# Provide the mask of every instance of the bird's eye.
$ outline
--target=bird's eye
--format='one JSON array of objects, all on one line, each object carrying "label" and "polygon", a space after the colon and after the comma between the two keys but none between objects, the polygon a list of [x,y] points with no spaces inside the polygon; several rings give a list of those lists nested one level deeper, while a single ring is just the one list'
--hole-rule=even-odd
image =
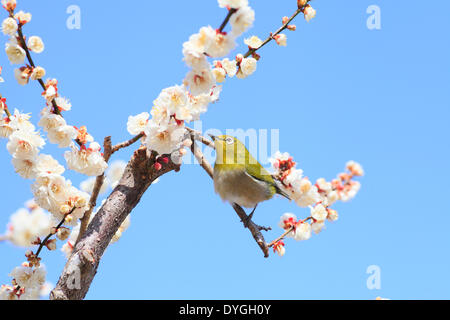
[{"label": "bird's eye", "polygon": [[226,140],[226,143],[229,144],[229,145],[234,143],[234,140],[232,138],[228,137]]}]

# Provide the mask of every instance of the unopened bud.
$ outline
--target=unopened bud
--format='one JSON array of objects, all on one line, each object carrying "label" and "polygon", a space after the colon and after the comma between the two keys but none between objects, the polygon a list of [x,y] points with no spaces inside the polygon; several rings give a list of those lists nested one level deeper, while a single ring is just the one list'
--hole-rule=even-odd
[{"label": "unopened bud", "polygon": [[162,165],[160,163],[156,162],[153,166],[156,171],[158,171],[162,169]]},{"label": "unopened bud", "polygon": [[48,250],[52,251],[56,250],[56,239],[50,239],[52,240],[48,240],[45,245],[48,249]]},{"label": "unopened bud", "polygon": [[327,209],[328,213],[327,219],[330,221],[334,221],[338,220],[338,212],[335,210],[331,209]]},{"label": "unopened bud", "polygon": [[86,199],[82,197],[81,197],[79,198],[78,198],[75,204],[76,207],[79,208],[85,207],[87,203]]},{"label": "unopened bud", "polygon": [[296,31],[296,25],[288,25],[287,28],[288,30],[292,31]]},{"label": "unopened bud", "polygon": [[72,207],[66,204],[65,204],[61,206],[60,209],[60,213],[64,215],[66,215],[70,213],[72,209]]},{"label": "unopened bud", "polygon": [[71,232],[70,229],[63,227],[62,227],[58,230],[57,234],[57,238],[62,241],[66,240],[69,236]]},{"label": "unopened bud", "polygon": [[307,0],[297,0],[297,4],[299,9],[303,8],[305,6],[307,2]]},{"label": "unopened bud", "polygon": [[70,214],[65,217],[65,222],[69,224],[73,221],[73,216]]},{"label": "unopened bud", "polygon": [[41,243],[41,239],[39,237],[35,237],[32,241],[32,245],[40,245]]},{"label": "unopened bud", "polygon": [[32,72],[30,78],[33,80],[37,80],[41,79],[45,76],[46,72],[44,68],[37,66],[39,67],[35,67]]}]

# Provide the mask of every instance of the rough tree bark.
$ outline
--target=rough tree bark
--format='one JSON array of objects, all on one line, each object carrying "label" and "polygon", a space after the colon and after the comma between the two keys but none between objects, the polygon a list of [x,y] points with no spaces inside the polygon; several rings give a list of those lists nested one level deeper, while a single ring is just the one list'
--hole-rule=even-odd
[{"label": "rough tree bark", "polygon": [[160,176],[173,170],[179,171],[180,166],[169,160],[166,165],[163,161],[161,170],[155,170],[156,153],[150,153],[146,148],[142,147],[136,151],[127,166],[124,174],[118,185],[113,191],[95,216],[85,232],[75,246],[71,255],[68,260],[57,284],[49,297],[53,300],[79,300],[84,298],[96,273],[102,256],[119,227],[139,202],[142,196],[154,180]]}]

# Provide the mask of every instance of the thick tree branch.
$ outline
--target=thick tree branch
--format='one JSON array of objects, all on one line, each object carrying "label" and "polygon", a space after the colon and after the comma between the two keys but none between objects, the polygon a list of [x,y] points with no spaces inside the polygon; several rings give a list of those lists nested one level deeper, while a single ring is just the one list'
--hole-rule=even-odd
[{"label": "thick tree branch", "polygon": [[180,166],[170,161],[168,164],[164,164],[160,170],[156,170],[154,165],[157,158],[157,153],[148,151],[145,147],[141,147],[134,154],[127,166],[124,174],[118,185],[113,191],[99,211],[94,217],[81,239],[75,246],[71,255],[68,260],[56,287],[52,292],[50,297],[54,300],[74,300],[83,299],[88,291],[92,281],[96,273],[102,256],[114,235],[120,226],[133,209],[136,207],[144,193],[155,179],[173,170],[179,171]]},{"label": "thick tree branch", "polygon": [[[80,221],[80,229],[78,237],[76,242],[77,244],[86,230],[90,220],[91,215],[97,204],[97,200],[105,180],[105,173],[97,177],[94,185],[89,204],[89,210],[85,213],[83,217]],[[105,161],[108,162],[113,154],[123,148],[125,148],[133,144],[143,137],[143,132],[141,134],[127,141],[118,144],[112,147],[111,142],[111,137],[106,137],[104,140],[104,152],[103,156]]]}]

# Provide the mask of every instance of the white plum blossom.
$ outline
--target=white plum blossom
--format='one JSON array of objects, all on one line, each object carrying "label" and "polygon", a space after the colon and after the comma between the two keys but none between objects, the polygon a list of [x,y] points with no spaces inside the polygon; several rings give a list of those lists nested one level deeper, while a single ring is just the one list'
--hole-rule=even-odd
[{"label": "white plum blossom", "polygon": [[349,161],[346,165],[347,170],[348,170],[355,176],[362,176],[364,175],[364,171],[361,165],[358,163],[354,161]]},{"label": "white plum blossom", "polygon": [[7,144],[7,149],[12,156],[17,159],[34,159],[37,155],[40,149],[45,145],[45,142],[38,134],[34,132],[23,130],[18,130],[9,135],[9,140]]},{"label": "white plum blossom", "polygon": [[[186,87],[177,85],[162,90],[157,99],[154,100],[154,105],[162,107],[167,110],[165,115],[170,115],[174,117],[179,120],[184,120],[189,122],[191,120],[189,100],[189,94]],[[170,120],[169,118],[165,121]]]},{"label": "white plum blossom", "polygon": [[316,10],[314,9],[309,5],[305,8],[304,13],[305,18],[307,21],[308,22],[316,16]]},{"label": "white plum blossom", "polygon": [[10,221],[8,225],[8,230],[6,235],[9,241],[10,241],[15,245],[23,247],[28,247],[32,246],[33,241],[38,237],[46,236],[50,232],[51,224],[50,216],[38,207],[32,210],[24,208],[21,208],[10,217]]},{"label": "white plum blossom", "polygon": [[285,230],[287,230],[296,225],[297,223],[297,217],[295,214],[291,213],[286,213],[281,216],[278,226],[279,224],[279,227]]},{"label": "white plum blossom", "polygon": [[127,124],[127,128],[128,132],[132,135],[137,135],[143,132],[145,129],[147,125],[148,120],[150,116],[146,111],[135,116],[129,116]]},{"label": "white plum blossom", "polygon": [[255,13],[253,9],[248,6],[243,6],[235,13],[231,16],[230,21],[230,22],[232,29],[231,33],[232,33],[234,37],[239,36],[243,33],[249,28],[251,27],[255,19]]},{"label": "white plum blossom", "polygon": [[223,7],[238,9],[243,7],[248,6],[248,0],[218,0],[218,3],[220,7],[225,8]]},{"label": "white plum blossom", "polygon": [[194,96],[202,94],[209,92],[215,84],[215,78],[209,67],[208,69],[196,70],[192,70],[187,74],[184,82],[187,87],[189,87],[190,91]]},{"label": "white plum blossom", "polygon": [[311,208],[311,217],[320,222],[324,221],[327,218],[328,214],[328,213],[326,209],[322,204],[318,204],[313,208]]},{"label": "white plum blossom", "polygon": [[160,131],[154,127],[150,127],[145,133],[146,135],[144,143],[149,150],[156,151],[159,155],[170,154],[179,149],[181,146],[186,132],[184,126],[179,126],[175,123],[171,123],[165,131]]},{"label": "white plum blossom", "polygon": [[244,42],[249,48],[256,49],[260,47],[262,45],[263,41],[259,38],[256,36],[252,36],[252,37],[245,39]]},{"label": "white plum blossom", "polygon": [[46,109],[44,109],[43,113],[42,111],[42,116],[38,124],[41,128],[42,127],[45,132],[48,132],[57,129],[61,127],[66,126],[66,122],[64,118],[60,115],[54,114],[50,112]]},{"label": "white plum blossom", "polygon": [[65,125],[48,131],[48,135],[47,136],[50,142],[58,145],[58,147],[62,148],[66,148],[70,146],[73,142],[73,140],[77,138],[78,133],[76,129],[72,126],[68,125]]},{"label": "white plum blossom", "polygon": [[65,203],[68,198],[68,191],[71,186],[71,182],[66,180],[63,176],[54,174],[50,174],[46,175],[38,176],[36,180],[32,186],[32,190],[36,203],[42,208],[54,214],[61,214],[61,206],[65,204]]},{"label": "white plum blossom", "polygon": [[204,48],[202,49],[198,48],[195,43],[188,41],[183,44],[183,52],[184,60],[188,66],[196,70],[200,70],[203,69],[208,68],[209,64],[207,60],[206,56],[204,52]]},{"label": "white plum blossom", "polygon": [[14,268],[13,271],[8,275],[13,278],[17,284],[22,288],[28,289],[39,288],[45,283],[46,275],[46,270],[42,265],[36,268],[29,267],[29,266],[24,265]]},{"label": "white plum blossom", "polygon": [[45,47],[43,42],[41,38],[37,36],[32,36],[28,39],[27,44],[28,48],[32,51],[36,53],[40,53],[43,52]]},{"label": "white plum blossom", "polygon": [[3,285],[1,285],[0,290],[0,301],[3,300],[19,300],[19,296],[16,293],[13,286]]},{"label": "white plum blossom", "polygon": [[33,80],[39,80],[43,78],[46,74],[46,72],[44,68],[38,66],[38,67],[33,68],[33,70],[30,76],[30,79]]},{"label": "white plum blossom", "polygon": [[[55,100],[54,100],[59,109],[65,111],[70,111],[72,107],[72,106],[70,102],[67,98],[61,97],[56,97]],[[44,71],[44,75],[40,76],[41,79],[45,74],[45,69]],[[35,69],[37,69],[36,67]]]},{"label": "white plum blossom", "polygon": [[228,34],[217,32],[212,42],[208,48],[207,48],[206,52],[210,57],[217,58],[225,56],[230,53],[231,49],[232,51],[236,45],[235,38],[231,35],[233,34]]},{"label": "white plum blossom", "polygon": [[79,149],[72,145],[72,151],[66,151],[64,155],[67,162],[68,168],[75,171],[88,176],[97,176],[101,175],[105,171],[108,166],[98,148],[98,144],[91,143],[90,148],[83,148]]},{"label": "white plum blossom", "polygon": [[281,46],[287,46],[287,37],[286,35],[281,33],[281,34],[276,35],[274,38],[277,44]]},{"label": "white plum blossom", "polygon": [[199,52],[205,53],[214,40],[216,34],[216,30],[215,30],[210,26],[206,26],[208,27],[202,27],[199,31],[199,33],[191,35],[188,42],[191,44],[191,49],[196,51]]},{"label": "white plum blossom", "polygon": [[311,237],[312,226],[308,223],[299,223],[301,224],[297,226],[295,231],[294,238],[295,240],[300,241],[309,240]]},{"label": "white plum blossom", "polygon": [[312,231],[316,234],[318,234],[322,231],[325,226],[325,225],[324,221],[318,221],[316,222],[311,224]]},{"label": "white plum blossom", "polygon": [[36,163],[35,170],[37,176],[54,175],[61,175],[64,173],[65,169],[61,164],[50,155],[42,154],[40,154],[37,159]]},{"label": "white plum blossom", "polygon": [[157,105],[155,104],[152,108],[150,112],[152,116],[151,120],[149,121],[146,129],[148,130],[148,128],[153,127],[157,127],[161,131],[162,131],[166,130],[171,120],[171,115],[169,112],[167,105]]},{"label": "white plum blossom", "polygon": [[14,131],[14,129],[10,124],[10,123],[9,119],[5,118],[4,119],[0,118],[0,137],[4,138],[8,138]]},{"label": "white plum blossom", "polygon": [[212,71],[212,72],[214,75],[215,79],[217,83],[221,83],[225,81],[227,73],[226,73],[225,69],[221,68],[214,68]]},{"label": "white plum blossom", "polygon": [[27,23],[31,21],[32,16],[31,13],[27,13],[21,10],[22,11],[17,12],[14,16],[14,18],[18,20],[22,25]]},{"label": "white plum blossom", "polygon": [[3,34],[11,36],[14,36],[16,33],[18,29],[18,25],[15,19],[9,17],[5,19],[4,19],[2,23],[2,30]]},{"label": "white plum blossom", "polygon": [[5,51],[9,60],[12,64],[22,64],[24,61],[26,57],[26,53],[24,49],[16,42],[18,41],[11,41],[8,43],[6,43]]},{"label": "white plum blossom", "polygon": [[236,74],[238,69],[237,67],[237,63],[235,60],[231,60],[231,61],[227,58],[226,58],[221,61],[222,68],[226,71],[226,72],[229,77],[234,77]]},{"label": "white plum blossom", "polygon": [[18,68],[14,70],[14,75],[17,81],[20,85],[24,85],[28,84],[30,76],[29,69],[27,68]]},{"label": "white plum blossom", "polygon": [[240,64],[240,66],[239,70],[237,74],[238,78],[244,78],[249,76],[255,72],[257,67],[257,61],[255,58],[251,57],[247,58],[243,58]]},{"label": "white plum blossom", "polygon": [[16,7],[16,0],[1,0],[1,3],[4,8],[8,11],[14,11]]},{"label": "white plum blossom", "polygon": [[16,173],[18,173],[22,178],[27,179],[34,179],[36,176],[35,170],[36,164],[36,158],[28,159],[24,159],[12,158],[12,163],[14,167]]}]

